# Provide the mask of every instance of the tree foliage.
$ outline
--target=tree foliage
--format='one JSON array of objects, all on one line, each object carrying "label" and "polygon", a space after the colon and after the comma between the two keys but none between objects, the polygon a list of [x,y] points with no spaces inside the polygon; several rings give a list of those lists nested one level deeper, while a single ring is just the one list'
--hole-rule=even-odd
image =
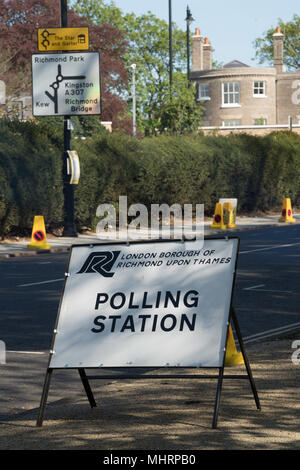
[{"label": "tree foliage", "polygon": [[[37,53],[37,28],[60,26],[60,0],[7,0],[0,2],[0,41],[1,51],[6,51],[6,59],[0,69],[0,78],[6,82],[8,94],[15,94],[21,91],[31,94],[31,54]],[[126,88],[128,77],[122,58],[126,51],[127,44],[122,31],[109,24],[96,25],[91,23],[88,18],[81,17],[74,11],[68,10],[68,23],[70,27],[89,26],[91,50],[101,51],[101,71],[103,120],[112,120],[115,127],[117,126],[116,118],[125,114],[127,108],[126,103],[122,98],[122,94]]]},{"label": "tree foliage", "polygon": [[[291,70],[296,69],[300,67],[300,15],[295,14],[291,20],[285,23],[279,17],[277,26],[281,27],[281,31],[284,35],[284,63],[290,71]],[[273,35],[276,31],[276,27],[272,27],[265,32],[264,32],[263,36],[258,38],[254,42],[254,46],[256,50],[256,58],[258,58],[260,63],[264,63],[273,64]]]},{"label": "tree foliage", "polygon": [[194,85],[187,82],[187,77],[178,72],[174,74],[173,85],[173,90],[171,96],[166,93],[164,102],[162,102],[160,107],[155,108],[153,116],[154,121],[152,125],[156,132],[154,133],[163,134],[161,133],[174,134],[187,134],[197,132],[202,120],[203,106],[198,105],[196,101],[196,89]]},{"label": "tree foliage", "polygon": [[[294,207],[300,207],[300,136],[294,132],[276,132],[262,137],[243,134],[225,136],[211,135],[163,135],[138,139],[116,133],[102,133],[85,128],[86,140],[73,139],[74,148],[80,156],[81,177],[75,191],[75,218],[78,230],[85,226],[94,228],[97,223],[96,210],[100,203],[112,203],[117,206],[119,195],[128,195],[128,205],[138,202],[145,204],[149,211],[152,203],[180,204],[197,203],[205,205],[205,214],[211,216],[217,201],[222,197],[232,197],[233,193],[238,199],[238,212],[277,210],[279,215],[283,198],[290,197]],[[39,213],[44,215],[47,229],[61,227],[63,222],[62,144],[63,140],[62,127],[55,118],[42,118],[36,121],[21,122],[16,120],[0,120],[0,236],[14,233],[31,235],[33,216]]]},{"label": "tree foliage", "polygon": [[[132,64],[136,64],[137,123],[140,130],[146,134],[155,134],[158,128],[161,133],[165,128],[161,121],[162,114],[169,123],[173,112],[175,117],[180,111],[184,98],[190,95],[181,87],[186,71],[187,58],[186,53],[186,33],[173,24],[172,40],[174,76],[177,76],[177,84],[175,77],[173,90],[175,94],[171,106],[170,102],[169,73],[169,26],[167,22],[158,18],[150,12],[139,17],[133,13],[125,14],[115,5],[113,1],[107,2],[103,0],[76,0],[73,7],[79,14],[89,18],[95,24],[102,24],[109,23],[123,31],[128,41],[128,48],[123,57],[128,72]],[[131,106],[132,98],[132,91],[129,84],[127,92],[127,101]],[[179,99],[179,91],[183,93]],[[187,110],[190,104],[185,104]],[[177,103],[178,109],[174,111]],[[175,128],[175,122],[171,127]]]}]

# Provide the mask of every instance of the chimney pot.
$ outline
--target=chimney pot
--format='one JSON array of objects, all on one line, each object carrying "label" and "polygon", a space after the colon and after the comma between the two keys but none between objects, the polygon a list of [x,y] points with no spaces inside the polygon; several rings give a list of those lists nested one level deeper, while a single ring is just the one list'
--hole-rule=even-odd
[{"label": "chimney pot", "polygon": [[274,67],[276,68],[277,72],[282,72],[283,70],[283,52],[284,36],[281,32],[281,28],[277,27],[276,31],[277,32],[273,34],[273,40],[274,60]]},{"label": "chimney pot", "polygon": [[208,38],[205,38],[203,48],[203,68],[204,70],[208,70],[212,69],[212,48],[211,46]]},{"label": "chimney pot", "polygon": [[195,35],[192,38],[192,71],[198,71],[203,70],[203,38],[200,33],[200,29],[196,27],[195,31]]}]

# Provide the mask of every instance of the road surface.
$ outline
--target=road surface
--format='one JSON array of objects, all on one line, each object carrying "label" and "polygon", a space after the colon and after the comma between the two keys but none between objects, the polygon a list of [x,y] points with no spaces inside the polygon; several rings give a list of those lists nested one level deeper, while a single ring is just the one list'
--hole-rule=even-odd
[{"label": "road surface", "polygon": [[[240,237],[240,248],[233,304],[236,310],[242,333],[245,342],[256,341],[292,328],[300,328],[300,225],[292,225],[248,230],[232,234]],[[30,352],[42,352],[49,351],[68,259],[68,253],[53,253],[26,257],[0,259],[0,276],[1,280],[0,291],[0,339],[5,341],[7,351]]]}]

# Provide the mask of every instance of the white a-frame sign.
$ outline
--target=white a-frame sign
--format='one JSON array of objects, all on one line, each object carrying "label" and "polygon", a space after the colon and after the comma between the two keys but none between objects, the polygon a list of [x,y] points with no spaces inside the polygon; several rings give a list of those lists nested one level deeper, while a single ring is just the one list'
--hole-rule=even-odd
[{"label": "white a-frame sign", "polygon": [[[113,368],[124,368],[125,373],[117,378],[140,378],[142,374],[135,374],[136,368],[145,368],[144,378],[217,378],[217,388],[213,422],[213,428],[217,426],[218,411],[223,378],[238,379],[244,378],[249,379],[257,408],[261,408],[232,302],[239,243],[239,239],[235,237],[220,238],[207,238],[203,241],[186,242],[177,240],[86,245],[74,245],[71,250],[66,278],[55,328],[37,424],[41,427],[52,373],[55,369],[78,369],[91,406],[97,406],[88,380],[98,378],[108,378],[102,373]],[[225,354],[230,322],[233,322],[247,371],[245,375],[224,375]],[[172,369],[172,375],[155,375],[146,369],[161,368]],[[207,375],[200,374],[202,368],[217,369],[219,374]],[[86,376],[86,369],[101,369],[101,375]],[[190,368],[195,372],[191,375],[185,375],[179,372],[185,368]]]}]

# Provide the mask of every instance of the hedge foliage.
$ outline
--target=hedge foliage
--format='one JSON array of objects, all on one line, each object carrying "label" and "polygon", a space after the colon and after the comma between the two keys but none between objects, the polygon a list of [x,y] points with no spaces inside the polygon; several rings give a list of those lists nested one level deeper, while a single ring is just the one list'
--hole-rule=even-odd
[{"label": "hedge foliage", "polygon": [[[192,203],[205,203],[205,213],[211,216],[219,197],[238,197],[238,214],[249,212],[280,209],[283,198],[290,197],[294,207],[300,205],[300,136],[291,132],[278,132],[262,137],[246,135],[212,136],[164,136],[135,139],[124,135],[107,133],[95,119],[77,119],[72,139],[73,149],[77,150],[80,157],[81,175],[79,185],[75,187],[75,200],[76,222],[79,229],[84,226],[94,227],[97,223],[96,209],[99,204],[106,202],[118,203],[119,195],[128,195],[128,204],[143,203],[150,209],[151,203],[183,204]],[[62,170],[63,126],[59,118],[42,118],[36,122],[0,121],[0,237],[12,233],[30,233],[34,214],[43,214],[48,230],[62,225],[63,215]],[[84,134],[85,140],[80,139]]]}]

